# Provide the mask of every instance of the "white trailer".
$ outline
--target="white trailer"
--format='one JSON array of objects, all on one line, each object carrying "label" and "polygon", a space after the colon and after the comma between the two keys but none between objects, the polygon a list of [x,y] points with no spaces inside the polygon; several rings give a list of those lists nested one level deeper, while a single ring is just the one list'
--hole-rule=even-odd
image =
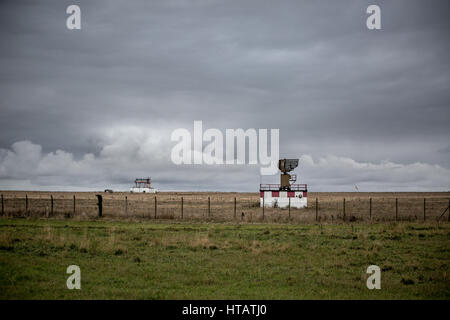
[{"label": "white trailer", "polygon": [[157,193],[157,189],[153,188],[141,187],[131,187],[130,190],[131,193]]},{"label": "white trailer", "polygon": [[135,179],[135,184],[134,186],[130,188],[130,192],[133,193],[157,193],[157,189],[153,188],[151,185],[151,178],[137,178],[139,179]]}]

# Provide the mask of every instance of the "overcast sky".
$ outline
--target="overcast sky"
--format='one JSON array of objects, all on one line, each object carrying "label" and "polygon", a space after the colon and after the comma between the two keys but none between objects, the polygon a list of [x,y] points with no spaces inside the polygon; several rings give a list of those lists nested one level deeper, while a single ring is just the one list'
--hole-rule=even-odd
[{"label": "overcast sky", "polygon": [[[170,157],[172,148],[171,133],[178,128],[193,130],[193,120],[202,120],[204,129],[280,129],[280,153],[281,157],[300,158],[300,165],[296,172],[301,183],[308,183],[310,191],[354,191],[356,184],[360,191],[450,191],[450,1],[375,1],[347,0],[343,1],[183,0],[137,1],[0,1],[0,189],[80,190],[127,189],[136,177],[152,176],[155,187],[165,190],[257,191],[260,182],[278,182],[278,176],[260,177],[258,165],[174,165]],[[381,6],[381,30],[367,30],[366,9],[371,3]],[[81,30],[67,30],[66,7],[75,3],[81,7]]]}]

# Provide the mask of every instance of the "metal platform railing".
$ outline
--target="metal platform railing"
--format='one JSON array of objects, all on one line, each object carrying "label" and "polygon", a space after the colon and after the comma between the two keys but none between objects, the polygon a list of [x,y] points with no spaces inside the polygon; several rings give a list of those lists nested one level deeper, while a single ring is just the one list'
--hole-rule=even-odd
[{"label": "metal platform railing", "polygon": [[[260,184],[260,191],[279,191],[280,189],[280,184]],[[291,184],[289,192],[290,191],[307,191],[307,184]]]}]

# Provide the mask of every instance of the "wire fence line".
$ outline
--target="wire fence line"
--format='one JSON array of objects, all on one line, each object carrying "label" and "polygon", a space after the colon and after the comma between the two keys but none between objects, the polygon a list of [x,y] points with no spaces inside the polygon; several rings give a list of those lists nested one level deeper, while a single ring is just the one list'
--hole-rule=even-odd
[{"label": "wire fence line", "polygon": [[[450,198],[420,198],[416,197],[386,198],[336,198],[330,199],[308,198],[308,207],[303,209],[287,208],[260,208],[260,198],[256,195],[230,196],[201,194],[173,195],[114,195],[100,194],[102,198],[101,209],[101,216],[107,218],[171,219],[184,220],[229,221],[256,222],[305,222],[382,221],[425,221],[430,220],[450,221]],[[86,194],[81,196],[67,194],[61,195],[35,195],[5,196],[1,194],[1,216],[6,217],[77,218],[99,218],[99,201],[95,194]]]}]

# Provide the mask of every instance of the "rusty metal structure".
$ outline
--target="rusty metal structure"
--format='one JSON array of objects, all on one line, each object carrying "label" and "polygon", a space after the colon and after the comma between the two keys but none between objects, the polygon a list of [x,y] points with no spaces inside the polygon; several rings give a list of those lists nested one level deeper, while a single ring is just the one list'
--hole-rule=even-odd
[{"label": "rusty metal structure", "polygon": [[261,207],[289,207],[302,208],[307,207],[307,184],[294,184],[297,180],[297,175],[290,172],[297,168],[299,163],[299,159],[280,159],[278,165],[279,170],[281,171],[280,180],[280,184],[260,184],[260,203]]}]

